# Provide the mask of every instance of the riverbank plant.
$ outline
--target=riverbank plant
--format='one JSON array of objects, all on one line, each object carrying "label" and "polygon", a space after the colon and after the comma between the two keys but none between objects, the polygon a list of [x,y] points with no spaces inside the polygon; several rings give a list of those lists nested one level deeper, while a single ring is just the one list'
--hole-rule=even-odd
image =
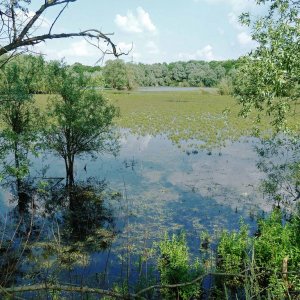
[{"label": "riverbank plant", "polygon": [[[157,264],[160,275],[160,280],[162,285],[169,285],[189,282],[193,280],[202,273],[199,260],[197,258],[193,263],[191,260],[185,234],[181,233],[179,236],[174,234],[170,237],[166,234],[162,240],[158,243],[159,255]],[[173,289],[163,289],[162,292],[165,299],[190,299],[199,295],[200,293],[200,287],[201,283],[197,282],[197,283],[182,287],[178,287]]]},{"label": "riverbank plant", "polygon": [[246,294],[263,299],[297,299],[297,295],[300,291],[300,276],[299,272],[300,264],[300,226],[299,211],[289,220],[284,220],[282,211],[276,209],[265,219],[259,220],[257,232],[255,236],[250,237],[246,226],[242,225],[239,231],[231,233],[225,232],[222,235],[217,249],[219,261],[217,265],[218,270],[225,273],[232,273],[238,275],[230,278],[225,277],[223,283],[234,291],[243,290]]}]

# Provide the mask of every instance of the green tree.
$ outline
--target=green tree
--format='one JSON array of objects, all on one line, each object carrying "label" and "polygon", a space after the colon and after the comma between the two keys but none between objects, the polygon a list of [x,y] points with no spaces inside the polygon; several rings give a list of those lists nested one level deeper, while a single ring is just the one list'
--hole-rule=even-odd
[{"label": "green tree", "polygon": [[173,64],[172,65],[172,75],[173,79],[177,82],[182,82],[182,81],[187,79],[186,71],[182,62],[177,62]]},{"label": "green tree", "polygon": [[257,5],[267,5],[269,10],[267,15],[254,20],[247,14],[242,14],[241,19],[242,23],[252,28],[252,39],[257,42],[257,48],[248,55],[241,59],[240,66],[236,77],[235,94],[238,100],[243,105],[242,114],[245,116],[254,109],[258,112],[258,121],[264,112],[272,118],[272,124],[276,131],[285,130],[287,123],[287,117],[292,111],[293,104],[297,104],[300,94],[299,83],[300,79],[299,75],[300,65],[299,52],[300,54],[300,38],[299,1],[275,0],[257,0]]},{"label": "green tree", "polygon": [[134,65],[131,63],[127,63],[126,66],[126,72],[127,82],[127,86],[126,86],[128,90],[131,90],[137,87],[138,85],[136,79],[135,81],[134,69]]},{"label": "green tree", "polygon": [[34,99],[30,92],[34,79],[31,73],[35,60],[31,60],[21,63],[16,60],[5,65],[0,74],[1,79],[0,86],[0,91],[1,121],[3,126],[1,132],[2,151],[7,155],[13,156],[13,163],[9,163],[7,159],[3,161],[5,175],[13,177],[15,184],[15,191],[18,201],[18,205],[20,213],[24,212],[29,201],[24,182],[25,177],[29,174],[29,165],[28,152],[34,151],[34,147],[37,141],[37,137],[39,112],[34,106]]},{"label": "green tree", "polygon": [[[112,126],[113,119],[118,115],[118,110],[102,95],[96,90],[92,88],[86,88],[88,85],[88,78],[82,74],[80,75],[71,71],[65,66],[60,66],[60,83],[57,87],[56,92],[59,96],[54,96],[51,101],[49,107],[49,116],[52,121],[50,127],[45,134],[48,147],[59,156],[64,159],[66,174],[66,186],[70,192],[75,185],[74,170],[75,157],[89,154],[92,155],[97,153],[117,151],[118,149]],[[70,208],[73,209],[75,204],[74,201],[75,197],[70,197]]]},{"label": "green tree", "polygon": [[[258,166],[267,174],[262,186],[264,191],[271,196],[278,206],[289,204],[299,199],[299,144],[292,140],[299,140],[299,122],[289,124],[290,117],[296,117],[298,103],[300,95],[300,79],[299,75],[300,67],[299,55],[300,51],[300,26],[299,13],[300,1],[273,0],[263,1],[259,0],[256,4],[268,6],[268,13],[264,16],[254,20],[246,13],[241,16],[241,21],[253,30],[252,37],[257,43],[257,48],[240,60],[238,69],[234,78],[234,92],[238,100],[242,105],[241,115],[246,116],[253,110],[257,115],[258,122],[265,114],[271,118],[271,123],[276,134],[284,133],[292,133],[290,137],[286,136],[272,136],[270,141],[265,142],[266,148],[258,150],[262,159]],[[289,125],[296,124],[296,128]]]},{"label": "green tree", "polygon": [[110,88],[121,90],[127,88],[128,84],[127,72],[126,65],[123,60],[118,59],[116,60],[111,60],[107,61],[105,66],[104,69],[104,76],[107,88],[108,87],[112,87]]}]

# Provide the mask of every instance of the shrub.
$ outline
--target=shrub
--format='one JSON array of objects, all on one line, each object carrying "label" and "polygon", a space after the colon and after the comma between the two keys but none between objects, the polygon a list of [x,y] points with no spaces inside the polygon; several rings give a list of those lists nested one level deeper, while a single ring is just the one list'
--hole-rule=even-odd
[{"label": "shrub", "polygon": [[218,85],[218,88],[220,95],[232,95],[233,93],[233,86],[232,79],[229,77],[223,77]]},{"label": "shrub", "polygon": [[231,233],[225,232],[222,234],[220,242],[218,246],[218,254],[219,260],[218,267],[219,271],[226,273],[240,274],[243,270],[246,277],[225,277],[224,283],[230,287],[235,289],[244,286],[246,295],[255,293],[255,298],[262,296],[260,291],[264,291],[263,296],[268,296],[272,299],[285,299],[287,296],[292,299],[289,295],[290,292],[300,293],[300,276],[299,272],[300,266],[300,245],[299,241],[300,227],[300,222],[299,213],[296,213],[289,221],[283,222],[283,213],[279,209],[275,209],[266,219],[261,219],[258,223],[258,229],[255,237],[249,237],[247,226],[242,225],[240,231]]},{"label": "shrub", "polygon": [[[201,274],[200,264],[197,259],[194,263],[190,263],[189,252],[188,246],[187,246],[185,234],[173,235],[171,239],[167,234],[162,241],[158,243],[160,253],[158,261],[158,267],[160,274],[161,284],[166,285],[184,283],[191,281]],[[199,283],[171,290],[167,289],[163,290],[164,295],[164,299],[192,299],[190,298],[196,296],[200,293]]]}]

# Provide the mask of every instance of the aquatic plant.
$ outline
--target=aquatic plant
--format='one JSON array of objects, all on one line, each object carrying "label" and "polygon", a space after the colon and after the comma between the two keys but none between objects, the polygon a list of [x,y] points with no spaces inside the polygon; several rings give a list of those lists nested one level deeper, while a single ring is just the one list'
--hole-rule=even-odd
[{"label": "aquatic plant", "polygon": [[219,261],[217,265],[220,272],[237,274],[230,278],[224,277],[223,282],[227,287],[231,287],[236,293],[238,288],[248,294],[249,298],[262,299],[269,297],[268,299],[298,299],[293,297],[300,292],[300,276],[299,272],[300,262],[299,233],[300,224],[299,211],[288,222],[283,222],[283,214],[279,209],[275,209],[266,219],[261,219],[258,223],[258,229],[255,237],[250,237],[247,231],[247,227],[242,225],[240,231],[231,233],[225,232],[222,236],[218,248],[218,255]]},{"label": "aquatic plant", "polygon": [[[160,274],[160,280],[162,285],[166,285],[183,283],[191,281],[202,273],[199,260],[191,263],[186,238],[184,232],[179,235],[175,235],[173,234],[171,238],[166,234],[163,239],[158,244],[159,252],[158,267]],[[193,285],[186,286],[173,289],[165,289],[162,291],[165,299],[190,299],[200,294],[200,286],[198,282]]]}]

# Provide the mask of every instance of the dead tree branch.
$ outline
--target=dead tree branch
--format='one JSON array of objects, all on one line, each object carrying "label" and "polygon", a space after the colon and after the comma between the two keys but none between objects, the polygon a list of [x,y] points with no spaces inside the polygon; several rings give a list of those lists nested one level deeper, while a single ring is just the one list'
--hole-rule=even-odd
[{"label": "dead tree branch", "polygon": [[[27,52],[31,46],[50,40],[56,39],[78,37],[82,37],[90,40],[92,44],[100,50],[102,55],[107,54],[111,54],[117,57],[128,54],[120,51],[110,38],[113,34],[109,33],[106,34],[97,29],[92,29],[68,33],[53,33],[53,30],[56,23],[70,3],[76,2],[78,0],[39,0],[43,3],[35,13],[31,13],[30,6],[30,2],[24,2],[17,0],[13,1],[9,0],[0,0],[0,56],[21,50]],[[45,33],[42,32],[42,28],[38,24],[38,20],[43,20],[44,13],[51,8],[58,6],[62,6],[54,19]],[[101,49],[100,42],[104,42],[109,50],[105,50]],[[35,33],[38,27],[39,29],[39,34]]]},{"label": "dead tree branch", "polygon": [[57,285],[47,284],[38,284],[40,285],[35,285],[25,286],[19,287],[5,288],[0,289],[0,293],[11,294],[23,292],[29,292],[44,291],[51,290],[68,292],[91,293],[93,294],[104,295],[112,297],[116,299],[133,299],[135,298],[140,299],[144,299],[143,297],[139,297],[134,294],[123,295],[112,291],[100,289],[98,288],[83,287],[68,285],[63,285],[55,284]]}]

